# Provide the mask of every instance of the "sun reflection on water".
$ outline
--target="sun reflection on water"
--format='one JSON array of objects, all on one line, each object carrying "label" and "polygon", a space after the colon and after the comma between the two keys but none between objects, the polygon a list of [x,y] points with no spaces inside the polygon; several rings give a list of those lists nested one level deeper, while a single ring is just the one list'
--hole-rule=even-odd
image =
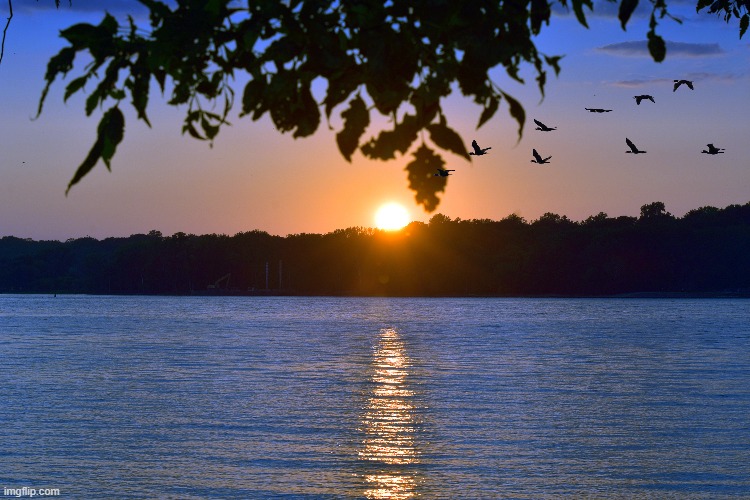
[{"label": "sun reflection on water", "polygon": [[405,351],[404,343],[395,329],[383,329],[380,333],[378,345],[375,347],[372,364],[374,371],[371,379],[375,386],[370,395],[361,422],[365,437],[363,447],[359,452],[359,459],[368,463],[374,469],[364,475],[366,486],[365,497],[372,499],[408,499],[416,496],[419,481],[417,475],[409,466],[420,462],[415,442],[418,424],[415,409],[411,401],[415,393],[408,387],[407,381],[410,365],[410,361]]}]

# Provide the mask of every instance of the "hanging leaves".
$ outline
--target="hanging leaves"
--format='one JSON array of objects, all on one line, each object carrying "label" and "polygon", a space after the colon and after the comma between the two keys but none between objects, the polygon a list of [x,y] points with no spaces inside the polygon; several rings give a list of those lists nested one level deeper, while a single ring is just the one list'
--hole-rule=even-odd
[{"label": "hanging leaves", "polygon": [[120,109],[115,106],[105,112],[99,124],[97,134],[97,138],[87,156],[77,170],[70,182],[67,188],[66,193],[86,175],[93,169],[99,159],[103,160],[108,170],[111,170],[111,160],[113,157],[117,146],[122,140],[124,133],[124,117]]},{"label": "hanging leaves", "polygon": [[628,22],[631,16],[638,4],[638,0],[621,0],[618,15],[618,19],[620,20],[622,29],[625,30]]},{"label": "hanging leaves", "polygon": [[351,162],[351,157],[358,147],[360,138],[369,124],[369,113],[362,98],[358,95],[349,102],[349,108],[340,114],[344,120],[344,128],[336,136],[338,146],[341,153],[347,161]]},{"label": "hanging leaves", "polygon": [[435,176],[437,170],[443,168],[444,162],[441,157],[437,155],[428,147],[423,144],[413,153],[414,158],[405,168],[408,174],[408,178],[409,188],[415,192],[415,199],[418,205],[422,205],[427,212],[433,212],[439,204],[440,200],[437,195],[438,192],[444,192],[447,182],[447,177]]},{"label": "hanging leaves", "polygon": [[[38,109],[39,115],[50,88],[58,76],[64,77],[73,69],[76,56],[85,52],[87,64],[65,87],[64,101],[79,92],[89,92],[84,105],[87,116],[108,105],[94,144],[68,187],[78,183],[101,157],[108,166],[123,132],[119,103],[129,100],[139,119],[149,124],[147,109],[152,78],[167,95],[168,105],[186,107],[183,133],[210,142],[217,137],[234,103],[233,86],[238,74],[248,76],[242,95],[240,116],[250,115],[253,121],[269,115],[278,130],[300,139],[316,133],[323,112],[328,120],[336,107],[349,105],[341,114],[344,124],[336,136],[337,148],[348,162],[358,148],[368,158],[388,160],[407,153],[425,130],[436,147],[469,158],[460,135],[446,122],[440,102],[456,88],[480,106],[477,128],[492,120],[501,105],[507,105],[510,116],[518,125],[518,140],[522,138],[525,116],[523,105],[496,86],[489,75],[498,67],[522,84],[523,64],[532,67],[543,98],[549,68],[559,75],[561,55],[539,54],[533,39],[550,21],[552,4],[545,0],[517,2],[382,2],[366,0],[279,1],[185,0],[174,2],[139,0],[149,11],[149,27],[137,27],[131,17],[123,27],[108,13],[98,25],[79,23],[61,31],[61,37],[69,44],[49,60]],[[410,166],[410,185],[427,211],[437,208],[437,192],[445,188],[445,178],[431,177],[441,157],[422,144]],[[698,0],[698,8],[739,20],[740,38],[748,30],[747,0]],[[665,0],[652,0],[653,10],[647,36],[650,54],[658,62],[666,57],[666,43],[657,33],[657,20],[668,16]],[[560,5],[571,6],[579,23],[588,28],[585,10],[593,11],[593,0],[557,0]],[[371,123],[370,109],[392,120],[394,126],[376,131],[364,145],[361,138]],[[618,0],[620,23],[624,29],[638,5],[638,0]],[[323,98],[312,88],[315,82],[328,83]]]},{"label": "hanging leaves", "polygon": [[426,127],[430,134],[430,139],[439,147],[463,157],[468,160],[472,161],[465,147],[463,139],[461,138],[459,134],[445,124],[444,119],[440,123],[427,125]]}]

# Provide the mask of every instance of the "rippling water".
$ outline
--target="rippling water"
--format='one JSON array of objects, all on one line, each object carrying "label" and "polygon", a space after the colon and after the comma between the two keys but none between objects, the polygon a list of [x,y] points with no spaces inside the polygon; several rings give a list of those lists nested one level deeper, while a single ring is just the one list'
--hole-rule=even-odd
[{"label": "rippling water", "polygon": [[58,488],[64,498],[426,498],[750,498],[750,300],[591,299],[413,299],[355,298],[0,296],[0,488]]}]

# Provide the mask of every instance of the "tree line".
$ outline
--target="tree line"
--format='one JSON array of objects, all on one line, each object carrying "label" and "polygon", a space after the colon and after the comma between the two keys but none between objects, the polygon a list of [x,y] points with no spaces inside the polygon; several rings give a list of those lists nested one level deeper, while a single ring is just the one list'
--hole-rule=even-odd
[{"label": "tree line", "polygon": [[714,293],[750,295],[750,204],[697,208],[678,218],[667,212],[663,202],[642,205],[640,216],[611,217],[603,212],[578,222],[550,212],[530,222],[514,214],[500,220],[478,219],[460,220],[437,213],[427,223],[415,222],[395,233],[358,226],[325,234],[294,234],[283,237],[257,230],[230,235],[198,235],[179,233],[166,237],[158,231],[100,240],[88,237],[59,241],[37,241],[9,236],[0,239],[0,293],[183,294],[249,294],[437,296],[524,296],[531,295],[598,296],[640,293]]}]

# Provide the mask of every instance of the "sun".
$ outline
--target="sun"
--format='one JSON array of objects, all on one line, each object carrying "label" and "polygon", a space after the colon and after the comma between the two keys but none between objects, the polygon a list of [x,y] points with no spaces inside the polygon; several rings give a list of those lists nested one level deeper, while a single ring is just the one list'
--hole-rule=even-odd
[{"label": "sun", "polygon": [[376,227],[385,230],[398,230],[410,223],[410,215],[407,209],[401,204],[394,202],[389,202],[379,207],[374,218]]}]

